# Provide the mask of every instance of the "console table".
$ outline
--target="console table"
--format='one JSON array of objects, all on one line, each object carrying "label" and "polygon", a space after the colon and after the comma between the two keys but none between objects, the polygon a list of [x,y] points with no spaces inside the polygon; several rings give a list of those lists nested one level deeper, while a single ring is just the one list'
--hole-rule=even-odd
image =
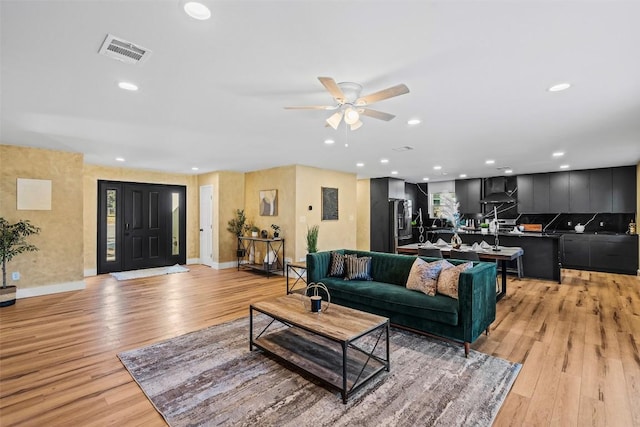
[{"label": "console table", "polygon": [[[266,238],[238,236],[237,265],[238,270],[244,268],[266,272],[268,278],[271,273],[278,271],[284,271],[284,264],[285,254],[284,239],[280,238],[272,239]],[[269,252],[275,254],[275,258],[269,263],[265,262],[265,257]]]}]

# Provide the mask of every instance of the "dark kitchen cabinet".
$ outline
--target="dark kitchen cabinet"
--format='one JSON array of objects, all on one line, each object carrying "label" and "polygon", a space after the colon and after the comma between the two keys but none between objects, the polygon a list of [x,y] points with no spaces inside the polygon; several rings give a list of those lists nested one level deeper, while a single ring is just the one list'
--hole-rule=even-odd
[{"label": "dark kitchen cabinet", "polygon": [[471,179],[467,180],[455,180],[455,190],[456,198],[459,203],[459,212],[466,214],[473,214],[482,212],[480,203],[481,195],[481,179]]},{"label": "dark kitchen cabinet", "polygon": [[569,172],[557,172],[549,174],[549,186],[550,190],[549,199],[549,212],[560,213],[565,213],[569,212]]},{"label": "dark kitchen cabinet", "polygon": [[563,235],[562,240],[562,263],[563,267],[584,269],[588,269],[590,265],[590,256],[589,235],[569,235]]},{"label": "dark kitchen cabinet", "polygon": [[612,168],[612,211],[615,213],[632,213],[636,211],[637,184],[636,177],[636,166],[626,166],[624,167]]},{"label": "dark kitchen cabinet", "polygon": [[517,185],[518,189],[517,194],[517,209],[518,213],[534,213],[534,196],[533,179],[533,175],[518,175],[517,178]]},{"label": "dark kitchen cabinet", "polygon": [[588,212],[599,213],[608,213],[612,212],[612,168],[606,168],[604,169],[595,169],[589,170],[589,204],[590,208]]},{"label": "dark kitchen cabinet", "polygon": [[550,178],[549,174],[535,174],[533,177],[533,203],[534,213],[550,213]]},{"label": "dark kitchen cabinet", "polygon": [[591,212],[590,201],[589,180],[590,170],[580,170],[578,171],[573,171],[569,172],[569,212],[574,213],[584,213]]}]

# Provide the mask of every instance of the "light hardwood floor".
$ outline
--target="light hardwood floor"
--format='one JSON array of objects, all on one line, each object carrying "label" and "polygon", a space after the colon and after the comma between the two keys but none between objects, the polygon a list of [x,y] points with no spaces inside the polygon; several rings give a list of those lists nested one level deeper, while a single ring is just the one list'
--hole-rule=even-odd
[{"label": "light hardwood floor", "polygon": [[[268,278],[252,272],[238,272],[233,269],[218,271],[202,266],[190,266],[191,272],[118,283],[108,275],[87,278],[87,290],[19,300],[15,306],[0,309],[0,425],[64,426],[81,425],[162,426],[164,422],[121,364],[115,354],[246,315],[249,303],[285,293],[285,280],[279,276]],[[563,283],[510,278],[508,296],[498,303],[498,314],[489,336],[483,336],[472,345],[473,349],[524,364],[522,370],[498,416],[495,425],[568,426],[640,426],[640,357],[638,349],[640,326],[640,278],[630,276],[563,270]]]}]

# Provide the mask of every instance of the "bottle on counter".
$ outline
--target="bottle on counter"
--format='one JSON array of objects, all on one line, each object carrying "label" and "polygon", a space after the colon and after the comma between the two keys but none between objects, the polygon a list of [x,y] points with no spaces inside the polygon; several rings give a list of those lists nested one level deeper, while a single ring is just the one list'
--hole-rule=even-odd
[{"label": "bottle on counter", "polygon": [[636,224],[634,221],[634,219],[633,218],[629,224],[628,229],[628,233],[634,235],[632,234],[636,234],[637,230]]}]

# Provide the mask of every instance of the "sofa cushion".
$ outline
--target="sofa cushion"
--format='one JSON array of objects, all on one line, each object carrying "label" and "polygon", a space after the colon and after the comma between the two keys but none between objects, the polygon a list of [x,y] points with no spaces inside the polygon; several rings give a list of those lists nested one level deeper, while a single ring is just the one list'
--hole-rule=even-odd
[{"label": "sofa cushion", "polygon": [[372,280],[371,273],[371,257],[360,257],[350,256],[346,255],[344,263],[345,263],[345,280]]},{"label": "sofa cushion", "polygon": [[331,258],[328,275],[332,277],[338,277],[343,278],[345,275],[345,258],[354,256],[356,255],[346,255],[340,252],[332,251],[331,254]]},{"label": "sofa cushion", "polygon": [[356,280],[346,281],[336,278],[325,277],[320,281],[328,287],[332,300],[337,302],[341,300],[352,301],[360,305],[386,310],[390,309],[411,316],[452,325],[458,325],[458,301],[443,295],[428,296],[422,293],[407,289],[403,286],[374,281],[362,281]]},{"label": "sofa cushion", "polygon": [[436,293],[436,286],[438,277],[441,270],[442,270],[444,261],[427,262],[420,258],[416,258],[411,269],[409,276],[406,283],[406,288],[408,289],[420,291],[430,296],[434,296]]},{"label": "sofa cushion", "polygon": [[437,293],[443,294],[453,298],[458,299],[458,291],[459,277],[461,272],[473,267],[473,262],[468,262],[454,266],[446,261],[443,262],[449,265],[444,265],[437,282]]}]

